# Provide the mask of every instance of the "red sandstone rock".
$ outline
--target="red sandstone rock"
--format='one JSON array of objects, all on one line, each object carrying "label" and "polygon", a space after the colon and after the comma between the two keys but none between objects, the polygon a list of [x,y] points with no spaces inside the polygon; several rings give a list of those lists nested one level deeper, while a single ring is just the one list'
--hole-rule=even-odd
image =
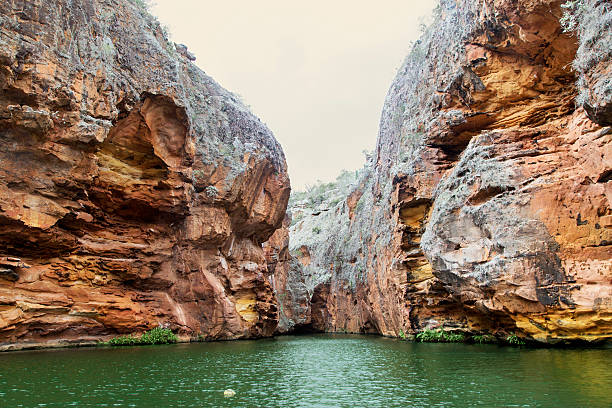
[{"label": "red sandstone rock", "polygon": [[134,3],[120,0],[79,1],[31,1],[9,0],[0,5],[0,268],[0,306],[0,343],[51,342],[59,340],[104,339],[115,334],[139,332],[162,324],[184,336],[218,339],[269,336],[277,329],[278,312],[261,245],[281,226],[290,190],[283,152],[269,130],[230,94],[174,50],[157,23]]},{"label": "red sandstone rock", "polygon": [[[572,61],[591,58],[570,34],[563,33],[560,26],[561,2],[546,0],[442,1],[442,12],[407,59],[391,87],[383,111],[374,165],[325,228],[330,231],[314,242],[299,224],[291,230],[291,247],[299,247],[307,237],[312,270],[331,275],[312,298],[312,326],[325,331],[375,332],[386,335],[413,334],[428,327],[503,335],[513,333],[543,342],[574,340],[599,341],[612,338],[612,254],[610,154],[611,136],[607,116],[610,103],[604,85],[609,82],[610,53],[601,53],[591,68],[572,71]],[[610,35],[610,25],[604,25],[593,40],[603,44]],[[602,13],[583,25],[607,21],[608,15]],[[575,108],[574,99],[579,92],[586,110]]]}]

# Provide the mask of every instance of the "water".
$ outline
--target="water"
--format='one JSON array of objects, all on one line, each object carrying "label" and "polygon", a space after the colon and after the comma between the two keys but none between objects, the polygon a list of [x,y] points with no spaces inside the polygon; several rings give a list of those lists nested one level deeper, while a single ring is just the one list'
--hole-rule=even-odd
[{"label": "water", "polygon": [[[444,344],[420,344],[370,336],[315,335],[311,336],[290,336],[264,340],[103,349],[58,350],[6,353],[0,354],[0,407],[331,407],[612,407],[612,349],[521,349],[484,345]],[[223,398],[223,391],[228,388],[236,390],[235,398]]]}]

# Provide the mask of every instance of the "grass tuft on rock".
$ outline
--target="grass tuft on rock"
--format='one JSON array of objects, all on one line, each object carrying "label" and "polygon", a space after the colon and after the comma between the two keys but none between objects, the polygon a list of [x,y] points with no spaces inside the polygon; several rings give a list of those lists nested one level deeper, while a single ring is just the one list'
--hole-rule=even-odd
[{"label": "grass tuft on rock", "polygon": [[131,335],[115,337],[104,343],[105,345],[116,346],[152,345],[159,344],[172,344],[178,342],[178,337],[169,329],[158,327],[144,333],[139,337],[135,337]]},{"label": "grass tuft on rock", "polygon": [[476,335],[472,336],[473,343],[484,344],[496,343],[497,341],[496,337],[492,335],[486,334],[482,334],[484,335]]},{"label": "grass tuft on rock", "polygon": [[527,344],[526,343],[523,339],[519,337],[515,334],[513,333],[506,338],[506,341],[511,345],[515,345],[519,346]]}]

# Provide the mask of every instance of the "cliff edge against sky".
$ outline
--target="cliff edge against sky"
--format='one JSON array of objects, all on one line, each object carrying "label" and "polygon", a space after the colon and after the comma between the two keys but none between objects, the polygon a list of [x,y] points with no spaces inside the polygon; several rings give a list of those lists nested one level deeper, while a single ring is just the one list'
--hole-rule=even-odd
[{"label": "cliff edge against sky", "polygon": [[261,245],[282,223],[290,190],[284,153],[269,130],[232,94],[224,90],[191,62],[192,57],[184,47],[170,43],[161,27],[137,2],[117,0],[77,1],[8,0],[1,3],[0,8],[0,343],[52,343],[65,340],[96,341],[121,333],[141,332],[161,324],[185,337],[215,339],[269,336],[275,331],[279,314]]},{"label": "cliff edge against sky", "polygon": [[306,293],[309,303],[298,296],[282,305],[289,321],[285,329],[361,332],[397,336],[435,329],[504,336],[514,333],[531,340],[551,343],[576,340],[600,341],[612,338],[612,131],[612,95],[611,78],[612,10],[609,2],[589,0],[565,3],[566,15],[559,0],[444,0],[433,20],[401,67],[387,95],[375,152],[346,199],[296,203],[291,208],[300,218],[291,228],[289,248],[293,258],[287,271],[289,286],[297,293]]}]

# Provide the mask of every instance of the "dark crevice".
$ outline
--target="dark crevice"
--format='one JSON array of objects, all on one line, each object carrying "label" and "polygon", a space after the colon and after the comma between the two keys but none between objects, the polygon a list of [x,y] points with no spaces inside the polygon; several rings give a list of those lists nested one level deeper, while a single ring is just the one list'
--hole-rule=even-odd
[{"label": "dark crevice", "polygon": [[308,323],[310,324],[296,324],[288,334],[292,334],[299,335],[308,334],[323,333],[326,331],[315,328],[312,324]]},{"label": "dark crevice", "polygon": [[472,205],[479,205],[484,203],[497,196],[502,194],[506,192],[515,190],[515,187],[499,186],[490,186],[479,190],[469,198],[469,203]]},{"label": "dark crevice", "polygon": [[465,143],[452,145],[432,145],[431,147],[437,148],[441,152],[443,156],[443,160],[449,162],[454,163],[458,161],[461,154],[466,148],[469,143],[469,139]]},{"label": "dark crevice", "polygon": [[597,180],[598,183],[605,183],[611,180],[612,180],[612,169],[607,169],[601,173]]}]

